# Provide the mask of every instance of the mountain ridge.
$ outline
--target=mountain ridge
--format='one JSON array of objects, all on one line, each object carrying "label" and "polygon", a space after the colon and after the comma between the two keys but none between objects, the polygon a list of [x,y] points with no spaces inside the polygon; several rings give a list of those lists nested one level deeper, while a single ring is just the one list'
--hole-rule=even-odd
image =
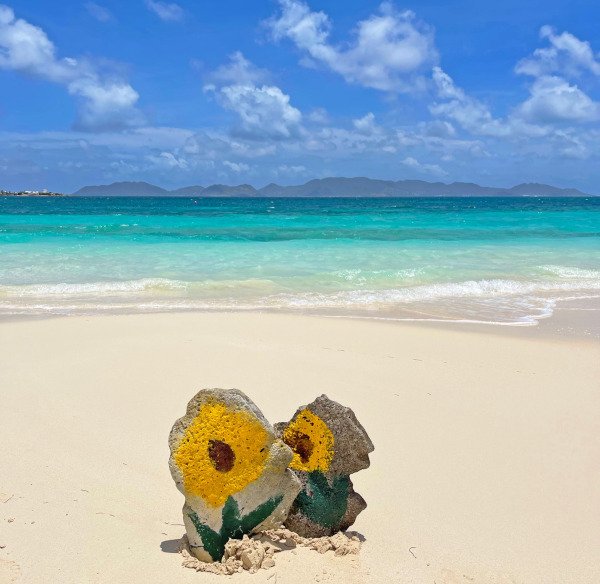
[{"label": "mountain ridge", "polygon": [[248,184],[231,185],[215,184],[204,187],[199,185],[170,190],[142,181],[133,181],[117,182],[106,185],[92,185],[83,187],[74,193],[73,196],[131,196],[214,197],[238,197],[247,196],[259,198],[272,197],[292,197],[301,198],[314,197],[330,198],[353,197],[435,197],[454,196],[491,197],[514,196],[579,197],[594,196],[572,188],[561,188],[541,183],[522,183],[509,188],[483,186],[475,183],[459,182],[447,183],[405,179],[396,181],[358,177],[327,177],[320,179],[312,179],[301,185],[284,186],[272,183],[258,189]]}]

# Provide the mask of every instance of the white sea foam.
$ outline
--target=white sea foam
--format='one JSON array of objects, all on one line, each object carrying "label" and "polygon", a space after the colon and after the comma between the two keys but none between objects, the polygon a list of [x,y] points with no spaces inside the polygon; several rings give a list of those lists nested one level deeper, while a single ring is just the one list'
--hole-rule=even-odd
[{"label": "white sea foam", "polygon": [[342,280],[351,281],[362,283],[378,279],[411,280],[422,274],[425,270],[414,268],[399,270],[373,270],[369,271],[361,269],[351,269],[339,270],[332,272],[332,275]]},{"label": "white sea foam", "polygon": [[[334,273],[337,278],[350,282],[354,290],[316,291],[310,278],[295,279],[293,288],[287,283],[268,279],[252,278],[241,280],[207,280],[192,282],[162,278],[147,278],[135,280],[0,286],[0,314],[59,314],[109,312],[145,312],[199,310],[255,310],[266,309],[315,311],[332,314],[362,313],[370,318],[437,321],[450,319],[456,322],[483,322],[499,324],[534,324],[540,319],[551,315],[557,300],[600,296],[600,271],[552,265],[538,267],[549,276],[526,279],[488,279],[409,285],[410,280],[419,282],[420,270],[412,270],[367,272],[372,278],[364,282],[360,270],[347,270]],[[404,285],[384,288],[373,287],[374,282],[385,282],[388,277],[400,279]],[[359,288],[366,283],[370,288]]]},{"label": "white sea foam", "polygon": [[550,273],[565,279],[576,278],[593,279],[600,280],[600,270],[576,268],[576,267],[559,266],[555,265],[545,265],[540,267],[540,268]]},{"label": "white sea foam", "polygon": [[117,281],[106,281],[86,283],[63,283],[8,286],[0,286],[0,297],[32,297],[90,295],[97,295],[117,293],[130,293],[162,289],[183,289],[187,288],[187,283],[182,281],[159,278],[152,279],[148,278],[135,280]]},{"label": "white sea foam", "polygon": [[92,296],[103,297],[116,295],[125,297],[129,296],[134,297],[145,295],[176,293],[178,295],[186,294],[193,296],[197,293],[218,295],[233,291],[253,291],[258,294],[268,294],[276,286],[272,280],[265,278],[257,278],[222,280],[207,279],[200,281],[186,281],[163,278],[144,278],[135,280],[113,281],[102,281],[83,283],[61,283],[22,285],[0,285],[0,298],[10,298],[29,297],[42,298]]},{"label": "white sea foam", "polygon": [[450,299],[479,298],[484,299],[511,296],[518,296],[557,292],[558,293],[589,290],[600,290],[600,280],[586,280],[568,282],[552,281],[525,282],[510,280],[487,280],[441,283],[383,290],[361,290],[341,291],[333,293],[317,293],[313,292],[284,294],[276,295],[272,300],[293,306],[311,307],[354,306],[377,304],[388,304],[409,303]]}]

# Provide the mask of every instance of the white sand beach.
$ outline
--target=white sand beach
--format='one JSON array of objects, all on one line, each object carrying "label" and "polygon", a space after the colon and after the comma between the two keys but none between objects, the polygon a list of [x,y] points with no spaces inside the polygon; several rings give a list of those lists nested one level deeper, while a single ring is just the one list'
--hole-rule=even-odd
[{"label": "white sand beach", "polygon": [[276,568],[232,576],[230,581],[277,584],[309,582],[451,584],[590,584],[600,581],[600,349],[598,341],[536,336],[514,328],[511,335],[370,321],[282,315],[237,313],[77,317],[0,322],[0,582],[36,584],[228,582],[226,578],[183,569],[177,547],[182,534],[181,497],[169,474],[167,437],[174,420],[183,414],[188,400],[201,387],[236,387],[247,393],[271,421],[287,420],[297,407],[323,393],[353,409],[375,443],[370,468],[351,477],[369,505],[353,528],[366,539],[359,556],[339,558],[302,549],[276,554]]}]

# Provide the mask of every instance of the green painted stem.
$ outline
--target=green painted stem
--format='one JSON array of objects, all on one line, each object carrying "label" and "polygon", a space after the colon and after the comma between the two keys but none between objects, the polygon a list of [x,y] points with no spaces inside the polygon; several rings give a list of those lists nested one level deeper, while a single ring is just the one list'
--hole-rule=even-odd
[{"label": "green painted stem", "polygon": [[283,499],[283,494],[267,500],[245,516],[241,518],[238,503],[230,496],[223,507],[222,514],[222,525],[219,533],[201,522],[197,514],[193,510],[188,515],[202,541],[204,548],[215,562],[219,560],[224,556],[225,545],[229,539],[240,539],[244,534],[248,534],[257,526],[270,516]]}]

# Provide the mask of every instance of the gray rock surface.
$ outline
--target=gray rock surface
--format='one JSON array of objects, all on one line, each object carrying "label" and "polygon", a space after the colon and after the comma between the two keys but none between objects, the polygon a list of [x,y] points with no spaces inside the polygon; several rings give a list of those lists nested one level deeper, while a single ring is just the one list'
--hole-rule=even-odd
[{"label": "gray rock surface", "polygon": [[366,468],[370,465],[369,454],[374,448],[369,436],[350,409],[322,395],[310,404],[299,408],[289,422],[276,424],[275,430],[295,453],[290,466],[302,481],[302,489],[295,501],[285,522],[286,527],[304,537],[322,537],[350,527],[360,512],[366,508],[366,502],[354,489],[349,475]]}]

